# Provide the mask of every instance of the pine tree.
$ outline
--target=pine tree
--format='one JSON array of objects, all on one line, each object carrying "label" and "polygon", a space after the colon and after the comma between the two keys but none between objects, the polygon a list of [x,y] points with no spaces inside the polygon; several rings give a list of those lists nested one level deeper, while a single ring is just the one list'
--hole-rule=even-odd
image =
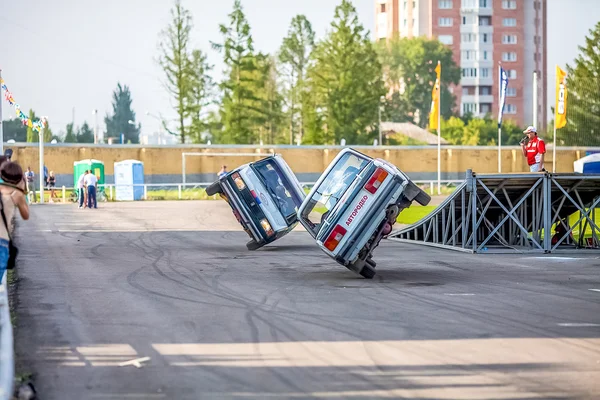
[{"label": "pine tree", "polygon": [[119,82],[113,94],[112,108],[113,108],[112,116],[106,115],[105,120],[107,131],[107,135],[110,137],[116,137],[120,138],[121,134],[124,134],[126,143],[139,143],[139,134],[141,129],[141,125],[135,125],[136,113],[131,109],[132,101],[131,94],[127,85],[122,86]]},{"label": "pine tree", "polygon": [[66,127],[66,132],[64,140],[65,143],[76,143],[77,141],[77,136],[74,129],[74,125],[73,123],[69,123]]},{"label": "pine tree", "polygon": [[243,11],[240,0],[235,0],[233,10],[229,15],[229,24],[220,24],[220,31],[223,36],[223,42],[219,44],[213,43],[213,47],[222,53],[225,66],[225,77],[220,86],[222,93],[222,101],[220,111],[223,132],[218,141],[222,143],[251,144],[257,142],[264,119],[263,102],[259,93],[264,87],[264,74],[260,72],[259,58],[254,51],[254,45],[249,24]]},{"label": "pine tree", "polygon": [[[317,44],[313,52],[314,65],[308,68],[308,76],[311,94],[316,104],[316,111],[311,122],[320,132],[311,132],[309,136],[311,140],[323,140],[327,143],[339,143],[343,137],[348,144],[367,143],[373,137],[368,134],[369,128],[373,133],[377,123],[380,98],[385,92],[382,76],[382,69],[372,44],[359,21],[355,8],[349,0],[342,0],[340,5],[336,7],[334,20],[331,24],[331,31],[322,41]],[[322,126],[316,126],[321,121]]]},{"label": "pine tree", "polygon": [[194,73],[193,59],[189,43],[191,30],[193,26],[191,13],[183,7],[180,0],[176,0],[174,7],[171,11],[171,22],[161,33],[159,64],[163,69],[167,79],[166,86],[175,103],[175,110],[178,115],[178,121],[180,142],[184,144],[188,131],[185,121],[191,111],[188,102],[193,96],[194,77],[198,75]]},{"label": "pine tree", "polygon": [[307,97],[302,94],[306,92],[306,73],[309,65],[310,59],[315,43],[315,34],[310,23],[304,15],[297,15],[292,19],[288,34],[284,39],[279,51],[278,57],[281,64],[280,72],[284,79],[284,94],[287,111],[286,117],[289,122],[289,143],[293,145],[293,139],[295,138],[301,141],[304,136],[306,121],[304,117],[307,111],[308,104]]},{"label": "pine tree", "polygon": [[202,135],[207,131],[207,123],[202,114],[211,103],[211,99],[213,94],[214,83],[208,73],[213,68],[208,64],[206,55],[200,50],[193,50],[191,56],[189,77],[190,81],[189,90],[186,95],[185,103],[186,107],[186,116],[189,116],[191,121],[189,129],[189,136],[193,142],[198,143],[203,142]]},{"label": "pine tree", "polygon": [[94,133],[90,128],[87,122],[87,121],[83,123],[83,124],[78,130],[76,137],[77,143],[94,143]]}]

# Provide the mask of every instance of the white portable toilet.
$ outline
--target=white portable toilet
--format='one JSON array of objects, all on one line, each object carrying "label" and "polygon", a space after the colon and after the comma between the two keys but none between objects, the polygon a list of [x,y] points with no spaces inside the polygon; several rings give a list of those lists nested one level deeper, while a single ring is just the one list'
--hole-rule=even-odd
[{"label": "white portable toilet", "polygon": [[116,196],[116,201],[131,201],[143,199],[144,170],[142,162],[137,160],[125,160],[114,163],[114,176]]}]

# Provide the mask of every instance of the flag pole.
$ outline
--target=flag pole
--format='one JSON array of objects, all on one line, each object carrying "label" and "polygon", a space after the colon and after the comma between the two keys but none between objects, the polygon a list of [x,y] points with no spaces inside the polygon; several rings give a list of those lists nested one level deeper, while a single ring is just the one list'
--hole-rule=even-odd
[{"label": "flag pole", "polygon": [[557,133],[556,124],[556,120],[555,118],[554,124],[553,143],[553,173],[557,172],[556,171],[556,131]]},{"label": "flag pole", "polygon": [[[501,173],[501,124],[499,119],[498,124],[498,173]],[[499,63],[498,68],[499,85],[498,98],[498,110],[500,116],[502,104],[501,103],[502,81],[501,67]]]},{"label": "flag pole", "polygon": [[[437,147],[438,171],[438,182],[437,187],[438,195],[441,195],[441,72],[440,77],[438,84],[438,114],[437,119],[438,143]],[[441,70],[440,62],[438,59],[438,66],[440,66],[440,72]]]}]

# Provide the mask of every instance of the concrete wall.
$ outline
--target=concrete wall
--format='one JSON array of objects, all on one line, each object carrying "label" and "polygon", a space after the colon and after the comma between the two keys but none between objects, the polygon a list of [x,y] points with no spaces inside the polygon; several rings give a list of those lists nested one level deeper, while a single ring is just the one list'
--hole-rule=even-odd
[{"label": "concrete wall", "polygon": [[[57,185],[71,186],[73,182],[73,161],[92,158],[105,162],[106,183],[112,183],[114,162],[130,159],[141,160],[144,164],[146,183],[179,183],[182,179],[182,152],[219,153],[265,153],[273,151],[282,155],[301,181],[313,182],[342,148],[326,146],[203,146],[199,145],[191,146],[94,145],[46,144],[44,154],[45,165],[57,175]],[[355,146],[354,148],[372,157],[382,158],[394,164],[415,180],[437,180],[437,148],[433,146],[397,146],[389,147]],[[441,163],[442,179],[462,179],[467,168],[479,173],[497,173],[497,147],[442,146]],[[226,164],[229,170],[245,163],[260,159],[260,156],[202,156],[186,157],[187,182],[209,182],[214,180],[222,164]],[[25,171],[29,165],[37,175],[39,169],[38,148],[36,144],[11,144],[4,147],[13,149],[13,160],[19,162]],[[600,148],[559,148],[557,152],[557,172],[573,172],[573,162],[585,156],[587,151],[600,152]],[[502,173],[515,173],[529,171],[519,147],[503,147],[502,152]],[[552,152],[551,147],[546,155],[546,168],[552,170]]]}]

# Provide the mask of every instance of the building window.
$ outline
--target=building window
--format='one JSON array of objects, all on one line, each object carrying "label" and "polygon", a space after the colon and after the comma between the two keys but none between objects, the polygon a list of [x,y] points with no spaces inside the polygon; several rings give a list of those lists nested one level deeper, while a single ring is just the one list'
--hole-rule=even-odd
[{"label": "building window", "polygon": [[471,94],[469,92],[469,87],[463,87],[462,93],[463,95],[467,95]]},{"label": "building window", "polygon": [[483,33],[481,37],[482,37],[482,42],[484,43],[488,43],[489,35],[490,34],[484,33]]},{"label": "building window", "polygon": [[485,51],[481,52],[483,53],[483,60],[488,60],[488,51],[483,50]]},{"label": "building window", "polygon": [[414,1],[413,0],[412,5],[413,9],[417,8],[416,7],[416,2]]},{"label": "building window", "polygon": [[479,0],[479,7],[482,8],[491,8],[491,1],[493,0]]},{"label": "building window", "polygon": [[477,77],[477,68],[463,68],[462,71],[462,77],[469,78],[473,78]]},{"label": "building window", "polygon": [[464,60],[468,61],[472,61],[476,60],[478,52],[474,50],[464,50],[462,51],[461,52],[461,59]]},{"label": "building window", "polygon": [[465,33],[461,35],[461,39],[462,43],[471,43],[475,41],[476,41],[476,34],[472,33]]},{"label": "building window", "polygon": [[517,71],[515,70],[509,70],[508,73],[510,79],[516,79],[517,77]]},{"label": "building window", "polygon": [[517,95],[517,89],[513,87],[507,87],[506,94],[507,97],[516,97]]},{"label": "building window", "polygon": [[380,11],[381,13],[385,13],[386,11],[386,4],[384,3],[382,4],[380,4]]},{"label": "building window", "polygon": [[517,109],[516,105],[512,104],[506,104],[505,111],[505,113],[511,114],[515,114],[517,113]]},{"label": "building window", "polygon": [[463,114],[472,113],[477,113],[477,103],[463,103]]},{"label": "building window", "polygon": [[404,19],[403,22],[403,26],[406,27],[407,25],[407,19]]},{"label": "building window", "polygon": [[510,35],[504,34],[506,35],[503,35],[502,43],[505,44],[516,44],[517,42],[517,35]]},{"label": "building window", "polygon": [[514,62],[517,61],[517,53],[515,52],[503,52],[502,55],[502,61],[510,62]]},{"label": "building window", "polygon": [[502,8],[504,9],[508,9],[513,10],[517,8],[516,5],[516,0],[503,0],[502,3]]},{"label": "building window", "polygon": [[447,17],[440,17],[438,21],[438,26],[443,27],[449,27],[453,26],[453,18]]},{"label": "building window", "polygon": [[514,18],[504,18],[503,21],[503,26],[508,27],[515,27],[516,25],[516,19]]},{"label": "building window", "polygon": [[403,4],[403,9],[406,10],[407,8],[407,1],[404,1]]},{"label": "building window", "polygon": [[485,114],[490,113],[491,111],[491,105],[488,103],[484,103],[480,104],[480,113]]},{"label": "building window", "polygon": [[440,35],[438,38],[441,43],[445,45],[452,45],[453,43],[453,36],[451,35]]},{"label": "building window", "polygon": [[439,9],[452,9],[452,0],[438,0],[438,5]]},{"label": "building window", "polygon": [[481,68],[481,78],[488,78],[490,75],[490,68]]},{"label": "building window", "polygon": [[482,26],[490,26],[491,24],[491,17],[487,16],[480,16],[479,19],[479,25]]},{"label": "building window", "polygon": [[480,95],[491,95],[491,87],[489,86],[481,86],[480,89]]}]

